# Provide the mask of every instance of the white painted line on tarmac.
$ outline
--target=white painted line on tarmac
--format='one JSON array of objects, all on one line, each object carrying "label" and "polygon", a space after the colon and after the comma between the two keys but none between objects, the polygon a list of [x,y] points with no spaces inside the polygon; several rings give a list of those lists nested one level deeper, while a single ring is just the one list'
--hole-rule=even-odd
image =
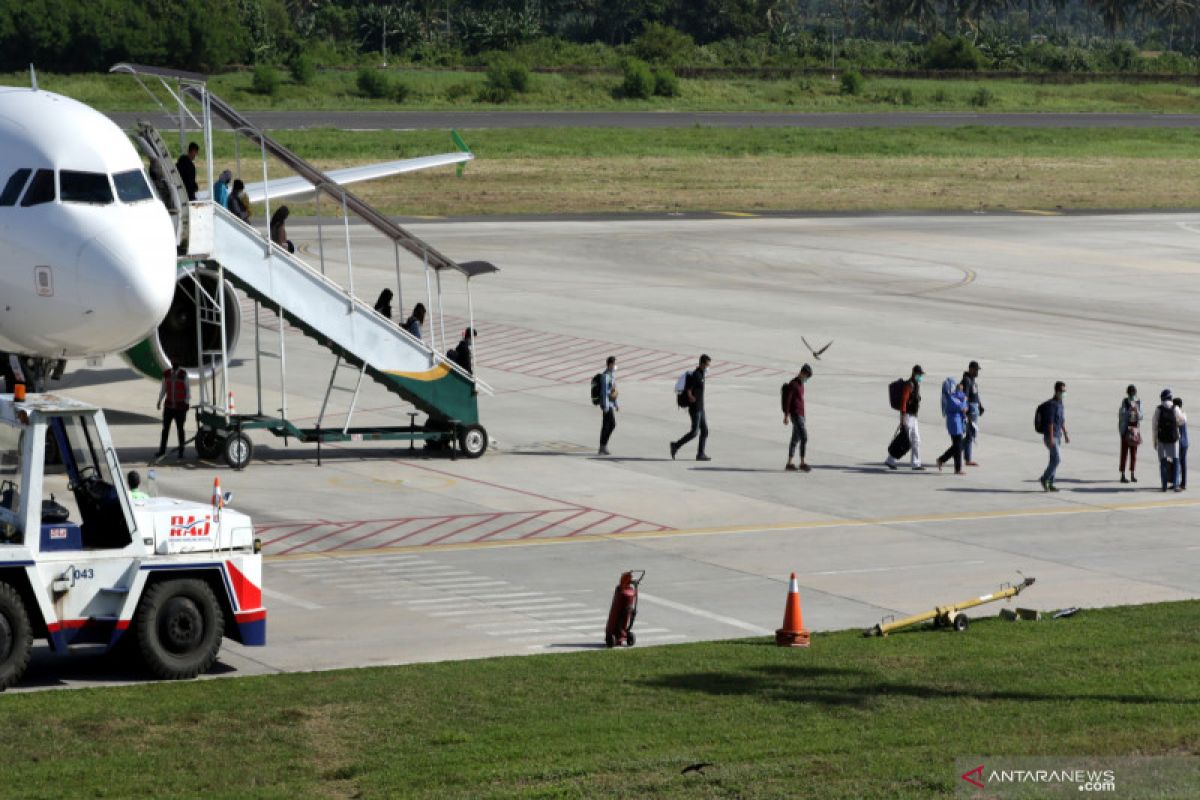
[{"label": "white painted line on tarmac", "polygon": [[467,571],[454,571],[450,572],[438,573],[438,577],[434,578],[429,578],[422,576],[416,576],[410,580],[419,581],[424,584],[434,585],[439,584],[459,584],[464,580],[463,576],[467,576],[473,573]]},{"label": "white painted line on tarmac", "polygon": [[773,631],[743,621],[717,614],[695,607],[661,598],[654,595],[649,595],[644,592],[638,592],[639,602],[643,600],[672,609],[741,629],[759,635],[772,635]]},{"label": "white painted line on tarmac", "polygon": [[450,596],[445,597],[429,598],[408,601],[412,606],[428,606],[451,605],[459,606],[470,605],[479,605],[476,601],[466,598]]},{"label": "white painted line on tarmac", "polygon": [[539,604],[550,604],[563,602],[565,598],[558,596],[548,596],[543,593],[539,593],[535,595],[527,597],[522,597],[506,600],[499,600],[488,602],[489,605],[504,607],[534,603]]},{"label": "white painted line on tarmac", "polygon": [[[496,616],[509,616],[510,609],[490,609],[476,606],[478,607],[461,610],[432,612],[427,615],[434,618],[443,618],[465,616],[469,615],[493,617]],[[422,609],[412,609],[415,610],[424,610]]]},{"label": "white painted line on tarmac", "polygon": [[552,605],[512,606],[504,607],[503,610],[516,612],[533,611],[560,610],[565,610],[571,608],[583,608],[586,604],[578,603],[560,603]]},{"label": "white painted line on tarmac", "polygon": [[321,605],[292,596],[276,590],[263,587],[262,590],[263,595],[271,599],[275,600],[304,609],[311,610],[317,610],[323,608]]},{"label": "white painted line on tarmac", "polygon": [[545,597],[544,592],[521,592],[515,593],[477,594],[467,596],[476,600],[495,600],[509,598]]},{"label": "white painted line on tarmac", "polygon": [[546,623],[563,625],[573,623],[587,623],[605,625],[607,621],[607,616],[581,616],[562,619],[558,618],[547,618],[537,617],[538,621]]},{"label": "white painted line on tarmac", "polygon": [[822,571],[806,573],[800,573],[806,575],[819,575],[823,576],[873,573],[915,569],[923,569],[944,566],[959,566],[978,565],[988,563],[983,560],[973,560],[971,561],[948,561],[909,565],[901,565],[886,567]]}]

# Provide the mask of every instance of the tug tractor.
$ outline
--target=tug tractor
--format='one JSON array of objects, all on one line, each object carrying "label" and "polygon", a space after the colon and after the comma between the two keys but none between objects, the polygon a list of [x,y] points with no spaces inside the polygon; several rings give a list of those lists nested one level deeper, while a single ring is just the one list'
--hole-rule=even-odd
[{"label": "tug tractor", "polygon": [[[212,668],[224,637],[251,646],[265,644],[266,612],[262,600],[262,560],[249,517],[224,507],[225,497],[215,496],[211,505],[129,492],[102,410],[55,394],[34,394],[18,395],[0,394],[0,691],[20,680],[29,663],[34,639],[45,639],[55,653],[86,646],[110,649],[118,646],[138,655],[151,674],[162,679],[189,679]],[[47,450],[58,453],[54,463],[47,463]]]}]

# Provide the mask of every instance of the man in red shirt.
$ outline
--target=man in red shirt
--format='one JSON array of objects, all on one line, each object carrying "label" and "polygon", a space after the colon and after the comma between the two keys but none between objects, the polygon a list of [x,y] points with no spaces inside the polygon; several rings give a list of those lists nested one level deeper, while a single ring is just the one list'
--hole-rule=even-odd
[{"label": "man in red shirt", "polygon": [[789,444],[788,460],[784,470],[791,471],[798,470],[793,461],[798,444],[800,452],[800,471],[808,472],[812,469],[806,462],[807,433],[805,419],[804,384],[814,373],[810,365],[804,364],[795,378],[789,382],[784,399],[784,425],[792,424],[792,432]]},{"label": "man in red shirt", "polygon": [[162,383],[156,407],[163,409],[163,423],[159,449],[154,458],[160,458],[165,454],[171,425],[173,421],[177,427],[179,445],[177,455],[181,460],[184,456],[184,446],[185,442],[184,427],[190,404],[190,387],[187,371],[173,362],[171,368],[163,371]]}]

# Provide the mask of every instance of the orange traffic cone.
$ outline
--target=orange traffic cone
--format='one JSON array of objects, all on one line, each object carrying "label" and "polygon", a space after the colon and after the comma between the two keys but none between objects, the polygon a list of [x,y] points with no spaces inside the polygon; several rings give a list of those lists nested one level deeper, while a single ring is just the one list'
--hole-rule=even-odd
[{"label": "orange traffic cone", "polygon": [[810,643],[809,633],[803,626],[801,603],[796,575],[793,571],[790,577],[789,587],[782,627],[776,631],[776,642],[779,647],[808,647]]},{"label": "orange traffic cone", "polygon": [[236,407],[233,390],[228,391],[228,397],[227,410],[230,415],[236,415]]},{"label": "orange traffic cone", "polygon": [[220,485],[219,477],[215,477],[213,486],[212,503],[215,515],[219,517],[221,509],[223,508],[223,496]]}]

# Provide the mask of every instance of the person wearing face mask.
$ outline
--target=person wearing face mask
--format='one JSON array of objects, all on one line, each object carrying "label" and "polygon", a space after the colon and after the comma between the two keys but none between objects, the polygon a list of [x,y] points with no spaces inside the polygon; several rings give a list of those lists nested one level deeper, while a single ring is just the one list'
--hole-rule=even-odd
[{"label": "person wearing face mask", "polygon": [[[1140,423],[1143,418],[1142,405],[1135,385],[1128,385],[1126,397],[1122,401],[1119,411],[1120,456],[1119,466],[1121,483],[1138,482],[1135,475],[1137,450],[1141,442]],[[1129,478],[1126,478],[1125,471],[1127,456],[1129,463]]]},{"label": "person wearing face mask", "polygon": [[606,361],[606,368],[600,375],[600,406],[602,413],[602,422],[598,455],[610,455],[607,445],[616,426],[616,420],[615,415],[618,410],[617,398],[618,394],[615,379],[617,369],[615,356],[609,356]]},{"label": "person wearing face mask", "polygon": [[[804,393],[804,384],[814,374],[810,364],[804,364],[797,375],[785,387],[783,395],[783,425],[791,424],[792,428],[785,470],[809,472],[811,468],[806,462],[807,432]],[[793,463],[798,444],[800,459],[799,468]]]},{"label": "person wearing face mask", "polygon": [[[920,365],[915,365],[908,380],[904,383],[898,405],[900,420],[900,428],[896,438],[906,437],[911,451],[911,465],[913,470],[920,471],[925,470],[921,463],[919,446],[920,442],[917,416],[920,408],[920,384],[925,373]],[[892,470],[897,469],[897,456],[893,456],[893,448],[889,446],[889,454],[885,463]],[[896,447],[901,457],[905,448]],[[893,439],[893,446],[897,442]]]},{"label": "person wearing face mask", "polygon": [[1186,415],[1183,410],[1183,400],[1179,397],[1173,397],[1177,417],[1181,420],[1179,442],[1178,474],[1179,478],[1177,485],[1180,490],[1187,490],[1187,473],[1186,464],[1189,441]]},{"label": "person wearing face mask", "polygon": [[1043,437],[1043,442],[1049,453],[1048,465],[1041,477],[1040,482],[1044,491],[1053,492],[1059,491],[1054,484],[1057,469],[1061,461],[1061,447],[1063,443],[1070,444],[1070,439],[1065,423],[1065,411],[1063,402],[1065,395],[1065,382],[1059,381],[1054,384],[1054,397],[1039,406],[1037,415]]},{"label": "person wearing face mask", "polygon": [[1181,491],[1179,468],[1179,446],[1181,429],[1186,421],[1181,407],[1175,407],[1172,392],[1169,388],[1163,390],[1160,395],[1161,404],[1155,410],[1152,421],[1153,441],[1159,458],[1162,492],[1170,490]]},{"label": "person wearing face mask", "polygon": [[963,475],[963,457],[964,437],[968,423],[969,406],[962,382],[956,383],[952,377],[947,377],[943,383],[941,401],[942,413],[946,420],[947,431],[951,438],[951,446],[936,460],[939,472],[945,463],[952,459],[955,464],[955,475]]}]

